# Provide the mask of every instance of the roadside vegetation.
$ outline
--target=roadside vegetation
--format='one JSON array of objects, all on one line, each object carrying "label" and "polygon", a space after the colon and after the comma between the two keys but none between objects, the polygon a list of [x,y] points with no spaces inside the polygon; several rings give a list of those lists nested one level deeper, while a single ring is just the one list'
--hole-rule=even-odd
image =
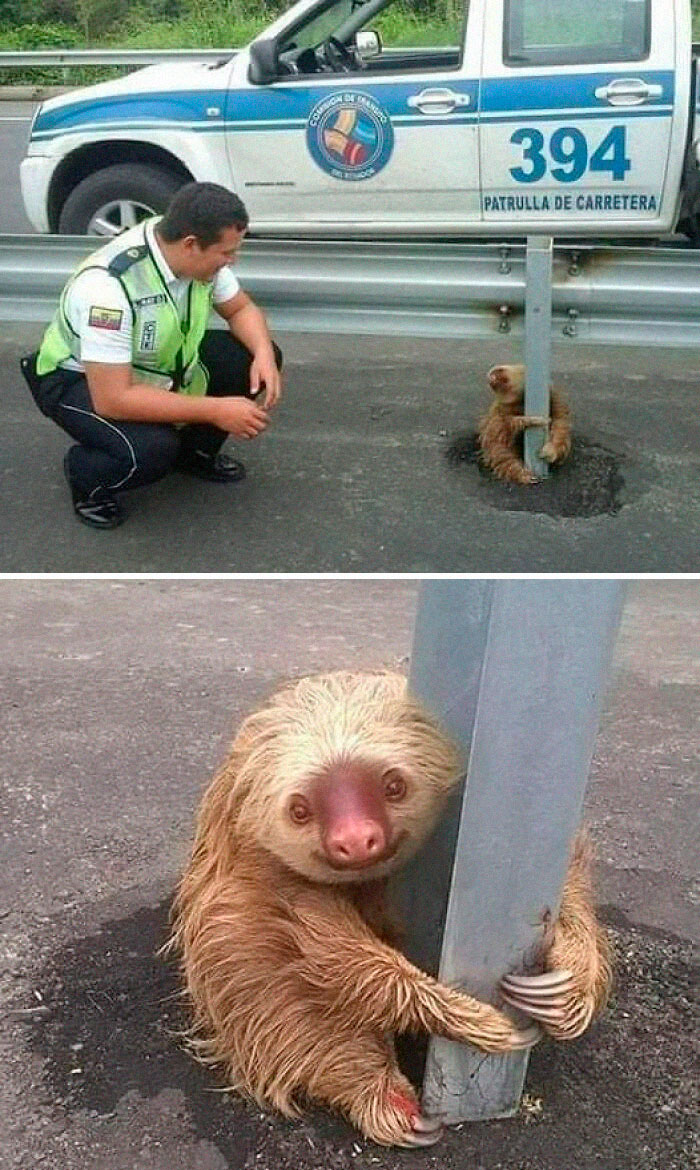
[{"label": "roadside vegetation", "polygon": [[[199,0],[0,0],[0,50],[104,48],[234,48],[246,43],[291,4],[292,0],[229,0],[204,7]],[[457,44],[463,11],[462,0],[401,0],[372,23],[387,45],[424,45]],[[85,67],[67,70],[52,68],[0,69],[0,84],[85,84],[120,73],[119,69]],[[590,20],[605,23],[606,0],[590,0]],[[700,41],[700,0],[693,0],[693,37]],[[558,11],[562,0],[551,0],[553,10]],[[544,0],[543,13],[549,7]]]},{"label": "roadside vegetation", "polygon": [[[199,0],[17,0],[0,0],[0,50],[104,48],[236,48],[248,42],[280,13],[290,7],[292,0],[228,0],[221,4],[202,6]],[[387,43],[419,45],[457,43],[461,9],[460,0],[400,0],[392,12],[374,23]],[[62,84],[83,84],[117,74],[119,70],[80,66],[67,72],[56,68],[2,69],[0,84]]]}]

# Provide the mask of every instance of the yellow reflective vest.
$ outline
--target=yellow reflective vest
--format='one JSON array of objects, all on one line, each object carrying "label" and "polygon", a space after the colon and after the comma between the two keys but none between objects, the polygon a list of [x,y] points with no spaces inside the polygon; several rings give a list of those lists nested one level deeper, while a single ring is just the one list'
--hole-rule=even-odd
[{"label": "yellow reflective vest", "polygon": [[132,366],[144,382],[165,386],[170,385],[183,394],[204,395],[208,382],[207,370],[198,361],[199,347],[207,326],[213,302],[213,283],[192,280],[189,285],[184,319],[180,320],[178,311],[149,247],[144,222],[124,232],[86,258],[71,276],[63,290],[56,313],[45,333],[37,356],[37,374],[41,376],[53,371],[69,357],[81,362],[81,340],[69,322],[65,311],[66,295],[79,274],[90,268],[104,269],[118,279],[130,305],[132,317]]}]

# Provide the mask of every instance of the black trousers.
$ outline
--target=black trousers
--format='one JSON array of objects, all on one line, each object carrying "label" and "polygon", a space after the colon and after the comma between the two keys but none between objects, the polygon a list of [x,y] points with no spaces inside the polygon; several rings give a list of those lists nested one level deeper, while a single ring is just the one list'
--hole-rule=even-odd
[{"label": "black trousers", "polygon": [[[86,498],[99,488],[121,491],[155,482],[173,470],[178,460],[195,451],[215,455],[229,435],[213,425],[197,424],[181,426],[109,419],[95,413],[84,373],[61,369],[42,377],[36,377],[33,355],[22,363],[23,371],[39,409],[77,441],[66,456],[69,479]],[[250,396],[249,376],[252,357],[249,351],[226,330],[207,330],[198,354],[209,373],[208,396]],[[281,350],[274,345],[278,369],[282,363]]]}]

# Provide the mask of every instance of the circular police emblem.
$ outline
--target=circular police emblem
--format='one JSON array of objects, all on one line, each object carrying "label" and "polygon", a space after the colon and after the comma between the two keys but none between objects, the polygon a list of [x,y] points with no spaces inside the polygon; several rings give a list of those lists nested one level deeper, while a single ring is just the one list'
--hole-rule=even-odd
[{"label": "circular police emblem", "polygon": [[371,178],[387,164],[393,149],[393,130],[388,113],[369,95],[360,92],[342,91],[325,98],[314,107],[309,116],[306,133],[308,149],[315,162],[327,173],[341,180],[356,181]]}]

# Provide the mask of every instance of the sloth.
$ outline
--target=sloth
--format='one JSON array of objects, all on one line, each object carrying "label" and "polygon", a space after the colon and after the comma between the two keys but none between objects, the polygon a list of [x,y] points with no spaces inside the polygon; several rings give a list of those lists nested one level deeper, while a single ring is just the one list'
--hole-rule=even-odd
[{"label": "sloth", "polygon": [[488,375],[489,385],[495,396],[488,411],[479,424],[478,439],[481,461],[497,478],[519,484],[531,484],[537,482],[537,476],[525,466],[520,455],[522,448],[521,434],[528,426],[547,427],[549,436],[539,453],[542,459],[551,464],[562,462],[571,452],[571,420],[569,408],[561,392],[554,387],[550,388],[551,418],[522,415],[525,381],[525,367],[521,365],[499,365],[491,368]]},{"label": "sloth", "polygon": [[[433,719],[408,695],[405,677],[391,672],[340,672],[305,678],[284,687],[244,721],[226,759],[205,793],[199,811],[192,854],[174,898],[172,935],[166,949],[177,950],[193,1018],[187,1039],[200,1060],[220,1068],[228,1086],[290,1117],[298,1115],[305,1102],[320,1101],[344,1114],[365,1136],[383,1145],[416,1146],[433,1144],[441,1135],[441,1119],[424,1115],[412,1084],[399,1070],[392,1037],[398,1032],[432,1033],[494,1054],[527,1048],[542,1036],[539,1024],[517,1025],[503,1010],[423,973],[400,953],[386,904],[386,877],[403,864],[429,834],[461,769],[457,751]],[[543,970],[535,976],[511,975],[503,982],[503,999],[526,1012],[556,1038],[578,1036],[605,1001],[610,975],[605,939],[595,920],[590,885],[590,852],[583,841],[575,849],[558,919],[548,925]]]}]

